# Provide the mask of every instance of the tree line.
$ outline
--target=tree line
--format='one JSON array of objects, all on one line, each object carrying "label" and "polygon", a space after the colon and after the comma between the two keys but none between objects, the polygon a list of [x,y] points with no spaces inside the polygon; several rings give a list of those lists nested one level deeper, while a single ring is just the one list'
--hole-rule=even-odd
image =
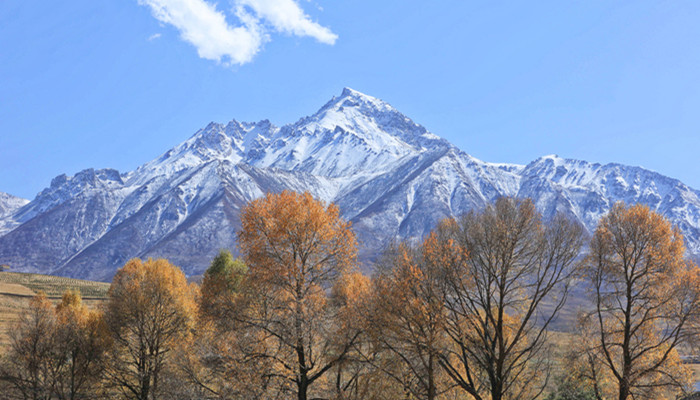
[{"label": "tree line", "polygon": [[[679,355],[693,352],[700,315],[700,271],[687,257],[681,232],[647,206],[616,204],[588,239],[582,227],[561,215],[545,221],[530,200],[501,198],[492,205],[457,219],[445,219],[421,242],[399,242],[388,246],[370,278],[357,268],[357,243],[349,222],[341,219],[338,208],[313,199],[311,195],[285,191],[252,201],[241,211],[240,260],[224,250],[213,260],[200,285],[188,282],[182,271],[165,260],[131,260],[116,273],[103,308],[87,309],[77,292],[68,291],[56,306],[40,293],[11,334],[11,342],[0,363],[0,392],[7,399],[310,399],[589,400],[676,399],[692,391],[693,375]],[[584,287],[586,301],[564,342],[554,342],[552,328],[575,288]]]}]

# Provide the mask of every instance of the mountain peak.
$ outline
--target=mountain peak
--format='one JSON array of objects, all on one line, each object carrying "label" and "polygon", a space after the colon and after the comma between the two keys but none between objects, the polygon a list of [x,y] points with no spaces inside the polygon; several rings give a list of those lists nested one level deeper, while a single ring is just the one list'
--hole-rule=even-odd
[{"label": "mountain peak", "polygon": [[349,87],[344,87],[341,94],[341,97],[346,97],[351,96],[354,94],[358,93],[359,94],[363,94]]},{"label": "mountain peak", "polygon": [[342,91],[340,96],[335,96],[329,101],[312,117],[326,115],[329,111],[344,112],[355,109],[359,114],[393,113],[401,114],[390,105],[382,100],[353,89],[346,86]]},{"label": "mountain peak", "polygon": [[420,147],[433,147],[437,142],[441,142],[440,146],[446,144],[444,140],[429,132],[422,126],[416,123],[385,101],[345,86],[340,96],[334,97],[312,116],[300,120],[297,126],[310,124],[315,129],[319,127],[333,131],[339,128],[345,132],[357,133],[364,139],[377,134],[388,134],[411,146]]},{"label": "mountain peak", "polygon": [[364,98],[370,100],[378,100],[378,99],[374,97],[361,92],[356,90],[349,87],[344,87],[339,98],[353,97],[358,98]]},{"label": "mountain peak", "polygon": [[396,162],[406,156],[449,146],[447,142],[432,134],[383,101],[350,88],[345,87],[340,96],[335,96],[313,115],[302,118],[294,124],[287,125],[246,145],[245,161],[257,167],[274,167],[286,170],[300,171],[326,177],[348,177],[374,170],[378,173],[394,166]]}]

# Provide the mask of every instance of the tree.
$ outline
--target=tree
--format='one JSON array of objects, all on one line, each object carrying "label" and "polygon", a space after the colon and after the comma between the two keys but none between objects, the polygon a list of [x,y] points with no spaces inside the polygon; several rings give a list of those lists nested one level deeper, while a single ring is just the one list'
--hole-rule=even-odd
[{"label": "tree", "polygon": [[578,314],[578,319],[572,330],[574,334],[569,339],[561,359],[563,367],[559,379],[556,383],[557,389],[555,393],[560,397],[583,397],[587,400],[597,400],[610,399],[615,397],[613,380],[610,373],[605,368],[601,358],[601,353],[597,350],[597,335],[592,322],[593,315],[589,312],[581,310]]},{"label": "tree", "polygon": [[385,257],[383,269],[374,281],[374,306],[368,316],[370,323],[369,331],[372,338],[384,354],[368,359],[385,374],[400,384],[405,392],[413,398],[419,399],[434,400],[443,392],[446,387],[439,361],[445,345],[444,322],[445,324],[444,293],[442,286],[442,255],[439,250],[434,248],[434,234],[432,234],[419,246],[414,246],[404,243],[388,250]]},{"label": "tree", "polygon": [[9,384],[8,390],[4,390],[2,394],[9,398],[39,400],[50,400],[53,394],[54,373],[53,375],[54,335],[56,324],[56,319],[54,308],[44,293],[41,292],[31,300],[27,312],[23,313],[17,327],[10,334],[10,349],[4,358],[0,374],[0,378]]},{"label": "tree", "polygon": [[241,292],[243,283],[248,273],[248,268],[242,260],[238,259],[234,259],[230,251],[222,250],[212,261],[211,265],[206,271],[204,275],[201,288],[200,311],[200,315],[216,320],[219,323],[233,321],[230,317],[226,315],[235,304],[235,297],[239,296]]},{"label": "tree", "polygon": [[159,376],[169,361],[171,351],[182,344],[193,328],[196,305],[196,289],[189,285],[182,271],[163,259],[142,261],[138,259],[132,259],[117,271],[109,290],[106,311],[106,318],[115,344],[108,377],[125,397],[140,400],[157,399],[158,393]]},{"label": "tree", "polygon": [[331,336],[336,338],[336,353],[349,343],[353,344],[351,349],[343,360],[337,363],[334,369],[335,375],[333,386],[335,399],[352,400],[382,398],[389,399],[377,384],[383,377],[377,374],[373,366],[365,362],[364,353],[370,344],[366,334],[368,330],[366,314],[371,305],[371,280],[360,271],[351,271],[340,276],[333,287],[331,294],[331,306],[337,310],[335,327],[336,333]]},{"label": "tree", "polygon": [[588,319],[595,341],[588,349],[589,354],[603,365],[604,373],[611,375],[617,389],[615,395],[619,400],[672,398],[688,384],[683,379],[687,372],[681,363],[676,349],[694,334],[689,325],[698,314],[700,275],[697,267],[683,258],[685,251],[681,232],[660,215],[641,205],[627,207],[619,202],[601,220],[590,243],[590,253],[586,260],[586,276],[591,283],[594,311]]},{"label": "tree", "polygon": [[337,311],[328,299],[328,292],[341,274],[354,264],[356,256],[355,238],[349,223],[340,218],[338,207],[332,204],[327,206],[307,193],[300,194],[285,191],[278,194],[269,194],[246,205],[242,211],[242,229],[238,235],[239,243],[245,262],[250,268],[248,279],[249,289],[246,293],[246,312],[241,315],[242,322],[255,330],[257,336],[264,345],[260,355],[273,363],[273,378],[279,380],[282,390],[295,391],[299,400],[306,400],[313,385],[326,376],[327,372],[346,357],[357,337],[351,337],[347,343],[339,347],[333,337]]},{"label": "tree", "polygon": [[583,382],[572,377],[560,375],[555,378],[555,390],[547,395],[546,400],[596,400],[595,394],[591,388],[587,386],[587,382]]},{"label": "tree", "polygon": [[234,259],[230,252],[222,250],[213,260],[203,277],[196,333],[190,345],[179,353],[180,367],[188,380],[201,389],[203,393],[221,398],[260,398],[265,394],[269,372],[268,363],[262,357],[248,357],[262,352],[254,331],[240,321],[240,314],[245,312],[245,293],[249,269],[240,259]]},{"label": "tree", "polygon": [[101,398],[100,388],[104,370],[106,366],[106,354],[111,345],[111,338],[102,313],[96,310],[90,310],[83,304],[80,292],[69,290],[64,293],[61,301],[56,307],[56,324],[54,349],[55,357],[53,370],[55,375],[54,389],[58,398],[70,400]]},{"label": "tree", "polygon": [[82,303],[80,293],[68,290],[55,308],[42,292],[32,299],[27,312],[23,315],[17,328],[11,335],[11,346],[0,370],[0,377],[10,385],[11,390],[2,392],[6,398],[35,399],[66,399],[73,400],[102,398],[100,391],[105,355],[110,343],[110,338],[100,312],[88,309]]},{"label": "tree", "polygon": [[471,212],[459,221],[447,220],[437,230],[434,247],[442,249],[443,258],[444,272],[445,330],[449,339],[448,353],[441,357],[441,364],[456,384],[475,399],[534,399],[542,395],[550,377],[551,365],[548,349],[547,331],[566,301],[575,268],[575,260],[582,246],[582,227],[559,215],[545,224],[530,200],[502,198],[479,212]]}]

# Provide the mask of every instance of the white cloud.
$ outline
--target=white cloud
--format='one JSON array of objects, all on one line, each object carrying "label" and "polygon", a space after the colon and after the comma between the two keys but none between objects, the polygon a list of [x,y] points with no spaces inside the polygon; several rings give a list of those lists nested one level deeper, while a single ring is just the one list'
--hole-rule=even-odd
[{"label": "white cloud", "polygon": [[148,41],[152,41],[161,37],[161,35],[160,33],[156,33],[148,37]]},{"label": "white cloud", "polygon": [[337,39],[337,36],[327,28],[320,25],[310,20],[309,16],[304,13],[297,3],[293,0],[237,0],[236,2],[241,5],[247,6],[254,10],[257,15],[271,24],[277,30],[282,32],[299,36],[307,36],[315,38],[320,42],[333,45]]},{"label": "white cloud", "polygon": [[226,64],[244,64],[251,61],[260,50],[264,43],[269,40],[268,27],[276,31],[297,36],[308,36],[327,44],[334,44],[338,37],[328,29],[311,20],[303,11],[295,0],[233,0],[234,7],[233,11],[239,22],[239,26],[232,26],[227,22],[225,14],[217,10],[215,5],[203,0],[138,0],[139,4],[149,6],[154,17],[163,23],[172,25],[180,31],[182,39],[195,46],[200,57]]},{"label": "white cloud", "polygon": [[243,25],[236,27],[229,26],[223,13],[217,11],[215,6],[202,0],[139,0],[140,4],[149,6],[155,18],[164,23],[174,25],[180,32],[182,39],[196,46],[199,57],[228,64],[232,63],[243,64],[251,61],[262,45],[266,36],[258,29],[257,25],[244,16]]}]

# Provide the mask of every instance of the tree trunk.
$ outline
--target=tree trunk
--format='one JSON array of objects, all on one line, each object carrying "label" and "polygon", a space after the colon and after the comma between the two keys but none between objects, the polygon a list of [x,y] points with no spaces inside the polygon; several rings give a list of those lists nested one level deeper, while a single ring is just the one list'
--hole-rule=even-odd
[{"label": "tree trunk", "polygon": [[627,383],[623,381],[624,382],[620,382],[619,393],[619,400],[627,400],[629,396],[629,388]]},{"label": "tree trunk", "polygon": [[434,356],[431,350],[431,354],[429,355],[428,378],[428,400],[434,400],[437,396],[436,392],[436,388],[434,376]]},{"label": "tree trunk", "polygon": [[306,375],[304,374],[298,383],[298,400],[307,400],[308,383]]},{"label": "tree trunk", "polygon": [[503,386],[501,381],[500,380],[496,380],[493,384],[491,389],[491,400],[502,400],[503,396]]}]

